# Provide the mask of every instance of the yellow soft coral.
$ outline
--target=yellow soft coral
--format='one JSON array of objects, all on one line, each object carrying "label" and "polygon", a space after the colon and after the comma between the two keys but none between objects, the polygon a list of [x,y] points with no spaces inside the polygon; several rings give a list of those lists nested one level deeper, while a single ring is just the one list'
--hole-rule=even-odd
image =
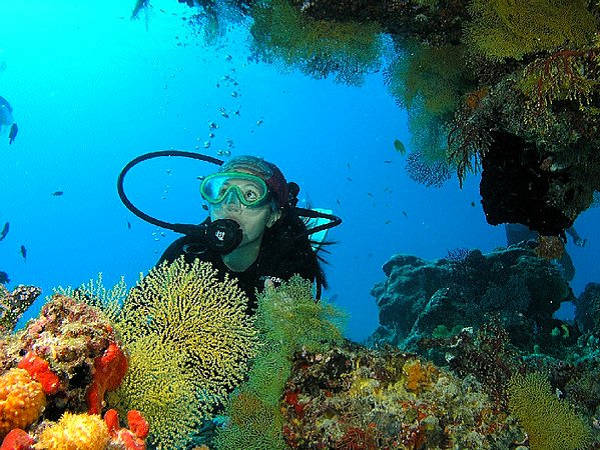
[{"label": "yellow soft coral", "polygon": [[566,2],[562,0],[533,0],[525,1],[503,0],[472,0],[469,8],[474,21],[466,27],[466,41],[475,52],[480,53],[491,59],[515,58],[520,60],[525,54],[543,51],[555,51],[561,47],[580,48],[589,46],[594,35],[598,28],[598,21],[588,9],[586,0],[573,0]]},{"label": "yellow soft coral", "polygon": [[36,449],[55,450],[78,450],[82,449],[91,450],[103,450],[107,445],[110,437],[108,427],[99,415],[77,414],[73,414],[66,412],[57,423],[43,431],[38,442],[35,446]]},{"label": "yellow soft coral", "polygon": [[14,368],[9,371],[0,377],[0,441],[9,432],[15,428],[25,428],[35,421],[40,415],[46,404],[46,398],[40,383],[32,379],[25,369]]},{"label": "yellow soft coral", "polygon": [[592,441],[592,436],[590,428],[583,418],[577,414],[573,407],[564,400],[559,400],[554,393],[548,380],[544,375],[537,373],[531,373],[526,376],[518,374],[512,377],[508,387],[510,412],[515,415],[528,435],[531,450],[573,450],[588,447]]}]

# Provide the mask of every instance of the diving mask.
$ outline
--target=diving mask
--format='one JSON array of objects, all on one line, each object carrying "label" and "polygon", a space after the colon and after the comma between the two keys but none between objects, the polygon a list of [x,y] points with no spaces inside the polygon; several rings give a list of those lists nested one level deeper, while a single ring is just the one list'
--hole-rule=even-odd
[{"label": "diving mask", "polygon": [[204,179],[200,187],[200,191],[204,200],[213,205],[218,205],[224,202],[230,203],[236,199],[243,205],[247,207],[258,207],[263,205],[268,201],[269,193],[267,185],[263,179],[257,176],[251,174],[239,172],[219,172],[208,176]]}]

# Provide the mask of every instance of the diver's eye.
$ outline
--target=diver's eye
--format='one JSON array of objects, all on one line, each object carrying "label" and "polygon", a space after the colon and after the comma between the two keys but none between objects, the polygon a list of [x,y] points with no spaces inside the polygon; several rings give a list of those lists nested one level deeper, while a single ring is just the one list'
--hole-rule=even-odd
[{"label": "diver's eye", "polygon": [[247,189],[245,193],[245,199],[249,201],[254,201],[258,200],[259,196],[257,192],[251,189]]}]

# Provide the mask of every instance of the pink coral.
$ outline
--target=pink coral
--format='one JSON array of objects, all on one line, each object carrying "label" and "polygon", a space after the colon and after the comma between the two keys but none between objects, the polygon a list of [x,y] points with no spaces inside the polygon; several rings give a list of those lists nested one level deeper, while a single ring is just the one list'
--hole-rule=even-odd
[{"label": "pink coral", "polygon": [[0,450],[32,450],[34,449],[33,445],[35,442],[33,438],[26,432],[22,429],[16,428],[11,431],[4,439],[0,446]]}]

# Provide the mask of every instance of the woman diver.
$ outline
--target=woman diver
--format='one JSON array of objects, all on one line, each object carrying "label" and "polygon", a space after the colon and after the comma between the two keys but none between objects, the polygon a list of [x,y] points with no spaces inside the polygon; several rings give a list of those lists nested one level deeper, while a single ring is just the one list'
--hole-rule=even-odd
[{"label": "woman diver", "polygon": [[[287,182],[283,174],[276,165],[254,156],[238,156],[225,163],[207,156],[177,151],[165,151],[143,155],[128,164],[121,173],[118,185],[119,193],[124,204],[138,216],[152,223],[186,235],[174,241],[165,251],[157,263],[172,262],[182,255],[190,265],[196,258],[211,263],[218,271],[221,278],[227,274],[238,279],[240,288],[249,296],[248,313],[255,312],[257,305],[256,290],[262,290],[266,284],[287,280],[296,273],[316,284],[316,298],[320,297],[321,288],[326,286],[326,280],[321,265],[322,259],[313,248],[314,243],[310,238],[311,234],[337,225],[342,222],[338,217],[302,208],[296,207],[299,188],[297,184]],[[124,195],[122,185],[124,175],[134,165],[143,160],[159,156],[182,156],[200,159],[222,165],[219,170],[203,179],[200,189],[202,197],[208,204],[209,217],[199,225],[169,224],[150,217],[135,208]],[[303,217],[328,220],[330,222],[308,229]]]}]

